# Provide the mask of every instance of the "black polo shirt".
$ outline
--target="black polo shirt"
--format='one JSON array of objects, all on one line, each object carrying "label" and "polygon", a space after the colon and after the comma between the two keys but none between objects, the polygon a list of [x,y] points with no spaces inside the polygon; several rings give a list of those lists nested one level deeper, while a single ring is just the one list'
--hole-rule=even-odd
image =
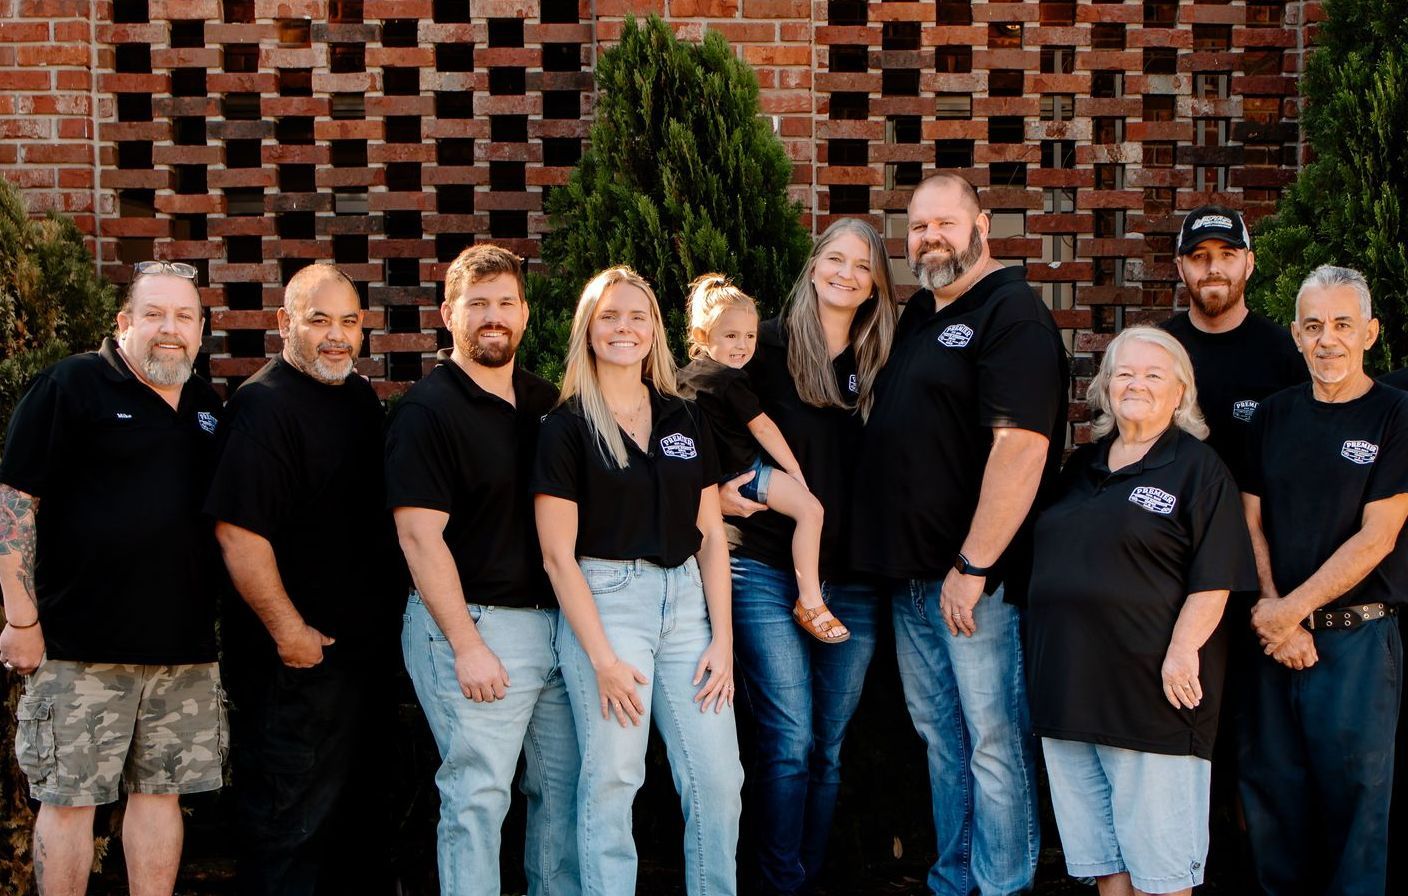
[{"label": "black polo shirt", "polygon": [[[862,422],[859,412],[843,408],[810,406],[801,400],[788,367],[788,342],[785,325],[779,318],[760,325],[756,352],[746,367],[763,410],[777,425],[796,457],[809,488],[825,510],[820,546],[820,575],[824,581],[844,581],[850,577],[849,537],[855,473],[859,455]],[[744,518],[728,518],[738,533],[734,553],[789,572],[794,568],[791,546],[795,523],[783,514],[768,509]],[[830,363],[840,393],[854,402],[859,393],[853,348],[848,347]]]},{"label": "black polo shirt", "polygon": [[[1283,597],[1302,584],[1362,527],[1362,509],[1369,503],[1408,492],[1408,394],[1376,382],[1365,395],[1344,403],[1317,402],[1308,383],[1279,392],[1261,403],[1252,423],[1244,491],[1261,497],[1262,528],[1268,541],[1274,584]],[[1332,607],[1381,602],[1399,606],[1408,602],[1408,547],[1401,532],[1395,549],[1366,578],[1328,606]]]},{"label": "black polo shirt", "polygon": [[[890,359],[877,384],[877,398],[865,429],[856,479],[856,510],[852,533],[853,556],[857,569],[896,579],[940,579],[948,573],[971,525],[995,428],[1012,427],[1046,435],[1050,441],[1044,481],[1055,475],[1065,445],[1067,370],[1064,348],[1050,312],[1028,284],[1021,267],[1007,267],[987,275],[951,304],[936,312],[933,294],[923,289],[910,299],[901,318]],[[1023,525],[987,582],[989,594],[1005,581],[1007,600],[1022,602],[1028,565],[1029,526]]]},{"label": "black polo shirt", "polygon": [[[322,384],[277,356],[243,384],[230,399],[221,431],[219,462],[205,509],[211,517],[257,533],[272,544],[284,590],[307,624],[332,637],[356,632],[389,600],[396,574],[393,532],[383,493],[383,410],[370,384],[354,373],[339,385]],[[257,624],[242,600],[230,602],[235,626]],[[234,639],[226,638],[227,653]]]},{"label": "black polo shirt", "polygon": [[1261,401],[1284,388],[1309,381],[1308,369],[1287,328],[1253,311],[1236,329],[1223,333],[1208,333],[1198,329],[1184,311],[1161,325],[1185,347],[1193,364],[1198,402],[1210,430],[1207,442],[1230,468],[1240,483],[1246,474],[1240,469],[1245,458],[1247,435],[1253,413]]},{"label": "black polo shirt", "polygon": [[193,375],[182,388],[177,410],[132,373],[109,337],[99,351],[74,355],[39,374],[12,413],[0,471],[0,482],[38,498],[35,585],[48,659],[97,663],[178,664],[215,661],[215,617],[218,556],[212,533],[199,511],[210,477],[214,437],[221,401],[209,383]]},{"label": "black polo shirt", "polygon": [[744,369],[733,368],[706,357],[696,359],[679,371],[678,383],[680,395],[693,401],[704,414],[710,425],[723,477],[728,479],[747,471],[759,456],[759,446],[747,425],[763,413],[757,396],[753,390],[748,372]]},{"label": "black polo shirt", "polygon": [[1256,572],[1238,489],[1229,471],[1211,448],[1177,427],[1170,427],[1138,462],[1113,472],[1107,468],[1112,435],[1073,453],[1057,484],[1055,502],[1041,513],[1035,527],[1033,571],[1029,595],[1027,656],[1033,729],[1039,735],[1150,752],[1211,758],[1216,734],[1227,655],[1226,623],[1220,625],[1199,652],[1203,700],[1196,710],[1174,708],[1163,695],[1161,669],[1179,615],[1189,594],[1215,590],[1256,590]]},{"label": "black polo shirt", "polygon": [[532,485],[533,492],[574,501],[578,508],[577,556],[618,560],[644,559],[663,567],[679,566],[700,549],[702,537],[696,525],[701,491],[718,483],[720,475],[709,427],[693,403],[677,397],[665,397],[650,388],[653,425],[647,451],[643,451],[623,432],[629,463],[624,469],[607,463],[575,400],[556,407],[543,421]]},{"label": "black polo shirt", "polygon": [[452,554],[467,602],[510,607],[556,607],[556,600],[542,567],[529,485],[542,417],[552,409],[558,389],[517,364],[512,375],[515,405],[481,388],[446,352],[441,351],[439,364],[397,402],[389,423],[386,445],[387,507],[418,507],[449,514],[443,537]]}]

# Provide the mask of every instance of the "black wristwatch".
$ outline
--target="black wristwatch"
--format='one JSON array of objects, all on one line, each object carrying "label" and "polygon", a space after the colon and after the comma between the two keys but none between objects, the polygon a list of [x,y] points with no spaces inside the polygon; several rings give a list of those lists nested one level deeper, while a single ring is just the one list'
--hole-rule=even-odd
[{"label": "black wristwatch", "polygon": [[990,575],[992,571],[992,567],[979,567],[974,565],[960,552],[957,556],[953,565],[955,569],[964,575],[986,577]]}]

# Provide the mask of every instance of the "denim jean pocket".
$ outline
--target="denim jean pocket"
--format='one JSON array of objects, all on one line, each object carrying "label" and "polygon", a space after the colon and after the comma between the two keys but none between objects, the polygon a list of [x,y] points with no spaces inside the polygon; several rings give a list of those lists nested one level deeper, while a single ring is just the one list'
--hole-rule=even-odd
[{"label": "denim jean pocket", "polygon": [[631,579],[631,567],[616,563],[595,563],[591,561],[585,561],[580,564],[581,570],[591,592],[595,595],[611,593],[625,588]]},{"label": "denim jean pocket", "polygon": [[56,761],[55,752],[56,748],[53,725],[53,698],[34,695],[19,698],[16,713],[17,728],[15,748],[17,761],[32,788],[46,782],[53,773]]}]

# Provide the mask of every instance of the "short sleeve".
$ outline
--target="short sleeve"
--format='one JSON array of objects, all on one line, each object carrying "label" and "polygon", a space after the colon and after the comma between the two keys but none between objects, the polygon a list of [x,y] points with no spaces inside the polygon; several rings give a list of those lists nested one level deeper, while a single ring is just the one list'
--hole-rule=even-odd
[{"label": "short sleeve", "polygon": [[222,426],[225,435],[205,507],[205,513],[213,519],[246,529],[271,540],[283,529],[293,514],[292,498],[298,491],[297,478],[286,459],[256,438],[236,411]]},{"label": "short sleeve", "polygon": [[47,490],[51,473],[62,462],[61,448],[68,443],[73,411],[65,397],[62,387],[46,374],[41,374],[32,384],[13,411],[7,431],[3,455],[0,459],[0,482],[33,496],[42,498]]},{"label": "short sleeve", "polygon": [[1017,428],[1049,436],[1055,428],[1062,390],[1061,367],[1056,341],[1050,330],[1037,320],[1021,320],[1008,325],[984,344],[978,362],[979,423],[990,428]]},{"label": "short sleeve", "polygon": [[732,414],[744,427],[763,413],[760,402],[752,387],[751,378],[746,372],[740,370],[730,378],[723,396]]},{"label": "short sleeve", "polygon": [[388,426],[385,449],[385,475],[387,508],[416,507],[449,513],[452,509],[456,465],[449,446],[433,413],[422,405],[402,403],[397,409]]},{"label": "short sleeve", "polygon": [[1399,400],[1397,408],[1384,432],[1370,475],[1365,492],[1365,503],[1384,499],[1408,492],[1408,396],[1394,393]]},{"label": "short sleeve", "polygon": [[581,494],[584,456],[587,446],[583,437],[584,426],[572,415],[564,411],[555,411],[544,418],[538,439],[537,451],[530,488],[534,494],[543,494],[577,502]]},{"label": "short sleeve", "polygon": [[1236,468],[1237,480],[1243,492],[1256,496],[1264,496],[1264,480],[1262,464],[1262,447],[1265,437],[1268,415],[1267,402],[1263,401],[1254,411],[1249,426],[1240,461]]},{"label": "short sleeve", "polygon": [[1226,589],[1233,592],[1258,590],[1258,581],[1249,535],[1237,485],[1221,462],[1208,464],[1210,482],[1202,490],[1190,510],[1190,528],[1193,549],[1187,579],[1187,593]]}]

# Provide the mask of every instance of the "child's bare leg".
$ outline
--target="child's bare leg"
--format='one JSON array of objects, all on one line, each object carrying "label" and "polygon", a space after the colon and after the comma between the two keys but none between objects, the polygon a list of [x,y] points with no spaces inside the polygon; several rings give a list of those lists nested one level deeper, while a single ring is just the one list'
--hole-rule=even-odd
[{"label": "child's bare leg", "polygon": [[[812,494],[795,479],[781,470],[775,470],[770,477],[767,493],[767,506],[792,519],[795,524],[792,546],[792,553],[799,591],[799,601],[806,609],[823,609],[814,619],[818,627],[834,617],[825,607],[822,596],[819,572],[819,550],[824,514],[822,506]],[[837,639],[847,634],[846,629],[838,623],[830,629],[829,636]]]}]

